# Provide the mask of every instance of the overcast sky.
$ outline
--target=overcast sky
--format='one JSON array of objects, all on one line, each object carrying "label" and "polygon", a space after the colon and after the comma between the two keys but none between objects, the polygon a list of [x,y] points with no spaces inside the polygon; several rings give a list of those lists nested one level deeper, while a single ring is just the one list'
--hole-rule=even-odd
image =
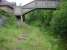
[{"label": "overcast sky", "polygon": [[16,2],[18,6],[19,4],[20,6],[20,2],[23,6],[24,5],[34,0],[8,0],[6,1],[12,2]]}]

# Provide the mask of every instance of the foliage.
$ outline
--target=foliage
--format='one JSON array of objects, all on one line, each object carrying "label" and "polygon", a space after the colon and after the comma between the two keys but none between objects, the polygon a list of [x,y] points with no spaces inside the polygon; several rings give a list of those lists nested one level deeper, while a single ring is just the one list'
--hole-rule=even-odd
[{"label": "foliage", "polygon": [[29,25],[30,24],[37,26],[42,26],[46,27],[49,26],[49,23],[52,17],[52,12],[54,11],[50,10],[38,9],[35,10],[31,12],[26,15],[26,21]]},{"label": "foliage", "polygon": [[52,31],[56,33],[56,35],[60,35],[61,37],[62,38],[67,39],[66,35],[67,37],[67,3],[65,2],[64,1],[61,5],[63,6],[60,6],[60,9],[55,11],[53,15],[55,16],[52,18],[51,24],[50,22],[52,30]]},{"label": "foliage", "polygon": [[18,29],[16,26],[16,20],[15,16],[11,14],[6,12],[6,11],[0,9],[0,16],[2,16],[6,18],[6,21],[3,22],[6,22],[4,26],[2,27],[0,27],[0,50],[13,50],[15,47],[15,40],[18,35],[19,32],[19,35],[21,31],[19,27]]},{"label": "foliage", "polygon": [[[30,23],[30,24],[32,24],[32,25],[42,26],[44,29],[43,30],[47,30],[48,33],[47,36],[49,37],[49,36],[52,36],[58,40],[57,42],[59,43],[57,44],[59,46],[57,50],[67,50],[67,1],[66,0],[61,0],[59,7],[57,8],[57,10],[55,11],[54,12],[52,10],[48,11],[48,10],[36,10],[28,14],[27,14],[27,16],[26,16],[27,18],[26,19],[28,20],[26,21],[28,24]],[[46,27],[49,27],[49,30],[46,29]],[[56,43],[52,42],[53,45]],[[50,31],[52,31],[50,32]],[[51,33],[51,32],[53,32]],[[53,12],[53,13],[52,12]],[[44,27],[45,26],[45,27]],[[44,34],[45,34],[45,33]],[[45,35],[46,36],[46,35]],[[49,36],[48,35],[49,35]],[[50,38],[49,38],[50,39]],[[53,44],[54,43],[54,44]]]},{"label": "foliage", "polygon": [[52,22],[51,20],[50,25],[52,32],[54,32],[53,36],[56,38],[60,39],[59,42],[59,50],[67,50],[67,44],[66,46],[67,42],[67,1],[63,1],[63,3],[62,1],[59,7],[59,10],[56,10],[53,15]]},{"label": "foliage", "polygon": [[[44,32],[40,30],[40,27],[31,26],[26,24],[26,26],[24,23],[24,26],[22,28],[26,34],[24,34],[28,36],[26,38],[28,39],[23,42],[25,43],[22,42],[18,44],[20,45],[17,45],[17,49],[18,48],[22,50],[58,50],[58,44],[57,46],[58,40],[57,39],[49,35],[50,34],[52,33],[47,31]],[[28,27],[29,27],[29,28],[28,29]]]},{"label": "foliage", "polygon": [[12,25],[16,23],[16,19],[15,16],[1,9],[0,10],[0,16],[4,16],[6,20],[6,25],[5,23],[6,27],[8,25]]},{"label": "foliage", "polygon": [[[26,43],[22,44],[20,43],[17,47],[27,50],[32,50],[32,49],[36,50],[34,49],[41,50],[67,50],[67,1],[65,0],[64,1],[62,0],[58,8],[59,9],[55,11],[51,10],[36,9],[36,10],[27,14],[26,13],[25,19],[26,17],[26,21],[24,21],[30,25],[38,26],[36,28],[34,27],[29,26],[24,24],[22,29],[20,31],[20,29],[16,27],[16,22],[15,24],[16,20],[14,15],[13,17],[13,15],[6,12],[2,10],[0,10],[0,15],[6,17],[6,24],[4,24],[8,27],[4,27],[0,29],[0,48],[2,50],[1,48],[4,48],[4,50],[13,50],[14,45],[15,43],[14,44],[16,36],[20,35],[17,33],[22,33],[20,32],[25,33],[23,32],[28,33],[30,33],[27,35],[30,35],[26,38],[29,38],[24,42]],[[50,29],[47,30],[46,27]],[[43,33],[42,31],[43,29],[44,31]],[[27,28],[28,27],[30,28]],[[42,30],[41,29],[42,27]]]}]

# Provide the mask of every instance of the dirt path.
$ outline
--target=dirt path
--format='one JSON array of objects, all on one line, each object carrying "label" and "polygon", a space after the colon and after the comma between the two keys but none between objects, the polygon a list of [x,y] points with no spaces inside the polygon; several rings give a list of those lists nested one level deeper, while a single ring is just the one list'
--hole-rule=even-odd
[{"label": "dirt path", "polygon": [[[21,45],[19,44],[24,44],[28,38],[29,36],[28,29],[29,31],[29,26],[25,23],[23,23],[22,26],[23,30],[24,29],[23,33],[20,34],[16,39],[16,46]],[[17,48],[17,46],[15,50],[23,50],[21,48]],[[26,32],[26,30],[27,30],[27,31]]]},{"label": "dirt path", "polygon": [[19,35],[18,36],[16,40],[16,45],[17,47],[13,50],[47,50],[45,46],[43,46],[47,44],[43,42],[45,42],[45,41],[41,31],[40,32],[39,28],[32,27],[25,24],[24,24],[22,28],[23,31],[21,32],[24,32]]},{"label": "dirt path", "polygon": [[17,45],[18,44],[26,41],[24,40],[27,40],[28,34],[29,33],[22,33],[22,35],[21,33],[17,39],[16,40]]},{"label": "dirt path", "polygon": [[[16,44],[18,45],[24,43],[27,39],[28,35],[29,37],[28,33],[24,33],[20,34],[16,40]],[[16,50],[23,50],[20,48],[16,48]]]}]

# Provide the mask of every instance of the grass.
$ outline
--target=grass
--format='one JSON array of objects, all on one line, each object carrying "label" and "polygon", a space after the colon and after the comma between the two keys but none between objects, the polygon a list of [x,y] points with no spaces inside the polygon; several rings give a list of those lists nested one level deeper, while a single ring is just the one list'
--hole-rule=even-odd
[{"label": "grass", "polygon": [[[45,32],[41,31],[39,27],[36,27],[25,24],[23,24],[22,27],[11,26],[3,28],[0,29],[0,50],[15,50],[15,48],[18,48],[22,50],[57,50],[58,46],[57,45],[57,39],[53,38],[52,36],[48,35],[50,32],[46,31]],[[23,43],[24,42],[17,44],[16,43],[16,38],[21,34],[23,33],[28,33],[28,35],[27,40]]]},{"label": "grass", "polygon": [[6,50],[13,50],[11,49],[15,48],[15,41],[17,40],[15,40],[17,36],[21,33],[21,30],[15,26],[8,26],[10,27],[6,27],[0,28],[0,50],[3,50],[1,49]]},{"label": "grass", "polygon": [[25,30],[21,32],[25,32],[29,34],[26,41],[23,43],[19,43],[21,44],[17,45],[17,48],[20,48],[22,50],[57,50],[58,46],[57,45],[57,39],[55,39],[51,36],[47,35],[51,32],[46,32],[48,31],[45,32],[41,31],[40,28],[27,25],[23,25],[22,30]]}]

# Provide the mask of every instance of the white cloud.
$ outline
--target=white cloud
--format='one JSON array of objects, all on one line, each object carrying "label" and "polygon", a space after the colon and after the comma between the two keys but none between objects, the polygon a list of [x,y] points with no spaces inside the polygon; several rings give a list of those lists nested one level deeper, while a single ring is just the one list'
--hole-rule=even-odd
[{"label": "white cloud", "polygon": [[19,4],[24,5],[34,0],[8,0],[6,1],[12,2],[16,2],[18,6],[19,5],[21,5]]}]

